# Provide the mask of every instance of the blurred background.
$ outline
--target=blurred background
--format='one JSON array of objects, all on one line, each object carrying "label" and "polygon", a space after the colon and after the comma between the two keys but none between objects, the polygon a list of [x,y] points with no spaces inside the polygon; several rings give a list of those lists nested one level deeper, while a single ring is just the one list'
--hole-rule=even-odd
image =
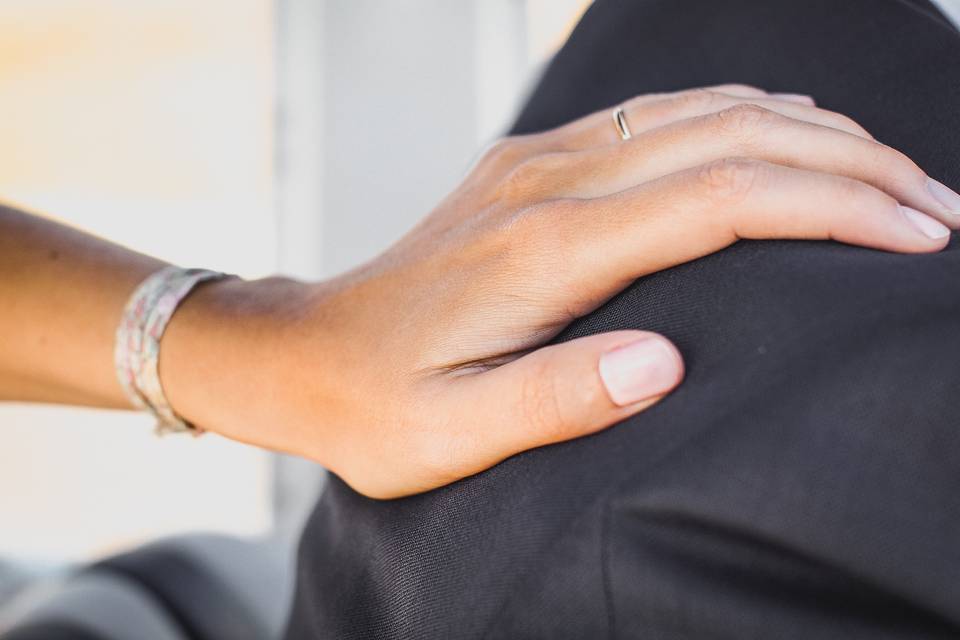
[{"label": "blurred background", "polygon": [[[203,266],[257,278],[277,271],[313,279],[331,275],[373,256],[406,230],[456,184],[480,149],[503,132],[531,83],[587,6],[586,0],[14,0],[2,0],[0,12],[0,198],[185,266]],[[278,457],[215,437],[155,439],[149,418],[132,413],[0,404],[0,600],[4,565],[39,568],[86,561],[165,535],[196,531],[294,538],[322,482],[322,471],[307,462]]]}]

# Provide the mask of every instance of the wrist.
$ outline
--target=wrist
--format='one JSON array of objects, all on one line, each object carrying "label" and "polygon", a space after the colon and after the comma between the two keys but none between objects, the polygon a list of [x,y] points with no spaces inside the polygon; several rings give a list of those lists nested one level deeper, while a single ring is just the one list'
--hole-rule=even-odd
[{"label": "wrist", "polygon": [[199,427],[239,440],[270,446],[262,430],[277,418],[271,409],[277,401],[277,376],[282,374],[282,360],[289,347],[286,338],[310,295],[311,286],[284,277],[250,281],[231,279],[201,285],[184,300],[173,316],[161,343],[159,372],[164,391],[171,406],[178,415]]}]

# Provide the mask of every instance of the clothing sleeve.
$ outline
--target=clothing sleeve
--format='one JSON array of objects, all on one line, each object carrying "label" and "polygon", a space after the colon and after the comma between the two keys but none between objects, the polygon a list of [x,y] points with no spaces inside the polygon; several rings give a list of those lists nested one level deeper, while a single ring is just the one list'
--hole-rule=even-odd
[{"label": "clothing sleeve", "polygon": [[[368,500],[333,478],[303,536],[290,638],[636,638],[666,640],[717,638],[850,639],[960,637],[960,435],[960,254],[956,238],[946,251],[931,255],[898,255],[819,242],[745,242],[700,260],[644,278],[560,335],[558,341],[623,328],[661,332],[679,345],[688,371],[683,385],[657,405],[600,434],[518,455],[489,470],[428,494],[387,502]],[[809,92],[823,107],[850,115],[880,140],[905,152],[934,178],[959,189],[960,36],[927,0],[643,0],[596,0],[543,75],[512,130],[518,134],[543,130],[641,94],[740,81],[774,91]]]},{"label": "clothing sleeve", "polygon": [[[703,406],[699,426],[693,426],[672,407],[637,429],[678,429],[689,436],[655,461],[637,468],[621,482],[607,504],[601,544],[617,637],[690,638],[955,638],[960,634],[960,340],[960,253],[953,247],[941,256],[897,257],[844,248],[791,246],[765,262],[767,273],[736,276],[733,286],[753,291],[763,307],[749,309],[753,319],[739,326],[751,337],[718,341],[699,363],[690,385],[670,401]],[[760,293],[786,261],[796,274],[778,273],[780,292]]]}]

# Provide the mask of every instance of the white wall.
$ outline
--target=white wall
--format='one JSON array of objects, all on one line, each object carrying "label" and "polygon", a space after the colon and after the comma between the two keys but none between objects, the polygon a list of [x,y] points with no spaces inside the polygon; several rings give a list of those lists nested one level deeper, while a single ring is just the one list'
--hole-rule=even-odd
[{"label": "white wall", "polygon": [[[0,32],[5,48],[0,60],[0,146],[0,197],[55,216],[77,226],[172,261],[260,276],[277,270],[272,168],[273,128],[273,40],[271,0],[175,0],[130,2],[123,0],[5,0],[0,3]],[[166,534],[203,529],[242,534],[260,534],[271,528],[271,467],[266,453],[214,437],[156,439],[147,415],[74,408],[0,404],[0,554],[48,561],[89,558]]]}]

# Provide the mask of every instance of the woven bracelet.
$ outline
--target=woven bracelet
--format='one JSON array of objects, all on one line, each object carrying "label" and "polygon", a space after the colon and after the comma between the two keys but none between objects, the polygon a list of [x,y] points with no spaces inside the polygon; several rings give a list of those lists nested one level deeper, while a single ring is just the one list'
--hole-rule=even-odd
[{"label": "woven bracelet", "polygon": [[151,413],[157,421],[156,430],[158,434],[187,432],[199,435],[202,431],[176,414],[168,402],[160,381],[158,367],[161,339],[169,322],[180,303],[199,283],[229,277],[224,273],[202,269],[185,269],[169,265],[147,277],[135,290],[126,304],[116,334],[114,355],[116,372],[120,383],[132,404]]}]

